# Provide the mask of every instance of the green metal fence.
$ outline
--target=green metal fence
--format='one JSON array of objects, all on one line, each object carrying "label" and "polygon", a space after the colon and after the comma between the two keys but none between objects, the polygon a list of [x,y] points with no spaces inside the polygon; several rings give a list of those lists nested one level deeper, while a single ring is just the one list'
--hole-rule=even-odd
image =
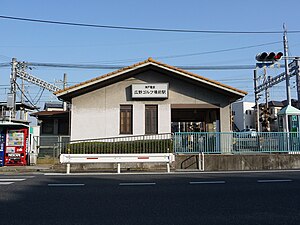
[{"label": "green metal fence", "polygon": [[[147,153],[167,153],[167,152],[179,154],[196,154],[200,153],[211,154],[243,154],[278,153],[300,154],[300,133],[272,132],[253,132],[249,133],[245,132],[181,132],[179,133],[169,134],[145,135],[107,138],[84,140],[69,141],[69,139],[66,139],[58,141],[53,145],[58,153],[93,154]],[[48,144],[43,147],[44,142],[40,141],[40,153],[43,153],[42,148],[49,148]]]},{"label": "green metal fence", "polygon": [[194,154],[198,153],[215,154],[242,154],[253,153],[251,154],[260,153],[300,153],[300,133],[272,132],[253,132],[249,133],[245,132],[227,132],[229,133],[221,132],[181,132],[179,133],[175,133],[173,138],[174,148],[174,152],[178,154]]}]

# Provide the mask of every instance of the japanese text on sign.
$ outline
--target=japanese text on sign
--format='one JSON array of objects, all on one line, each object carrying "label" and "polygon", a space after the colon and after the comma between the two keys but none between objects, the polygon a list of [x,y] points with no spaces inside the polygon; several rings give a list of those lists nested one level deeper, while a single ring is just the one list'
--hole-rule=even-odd
[{"label": "japanese text on sign", "polygon": [[132,87],[132,98],[168,98],[168,83],[160,83],[156,84],[133,84]]}]

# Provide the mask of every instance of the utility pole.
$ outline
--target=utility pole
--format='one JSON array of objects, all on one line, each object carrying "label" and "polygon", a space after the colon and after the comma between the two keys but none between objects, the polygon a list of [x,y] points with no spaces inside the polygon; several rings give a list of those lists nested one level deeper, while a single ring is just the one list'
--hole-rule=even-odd
[{"label": "utility pole", "polygon": [[11,88],[10,93],[12,98],[11,107],[11,118],[15,118],[16,116],[16,87],[17,69],[17,60],[16,58],[12,58],[12,61],[11,66],[12,64],[11,71],[10,80]]},{"label": "utility pole", "polygon": [[[270,130],[269,112],[269,102],[270,92],[268,87],[265,92],[265,102],[266,100],[265,104],[264,117],[265,131],[269,132]],[[270,76],[267,76],[268,81],[269,82],[271,78]],[[266,72],[265,70],[265,74],[267,75]]]},{"label": "utility pole", "polygon": [[64,73],[63,80],[63,88],[64,90],[67,86],[67,75],[68,74]]},{"label": "utility pole", "polygon": [[[265,103],[263,109],[263,111],[261,115],[262,129],[263,132],[267,132],[270,131],[269,120],[269,109],[268,105],[269,97],[269,87],[266,87],[265,90]],[[264,78],[263,82],[265,83],[270,82],[268,81],[272,78],[269,76],[267,76],[267,71],[265,67],[264,68]]]},{"label": "utility pole", "polygon": [[287,35],[287,31],[285,25],[285,24],[283,25],[284,31],[283,37],[284,49],[285,65],[286,82],[286,89],[287,101],[288,105],[291,105],[291,100],[290,83],[289,69],[288,64],[288,46]]},{"label": "utility pole", "polygon": [[[25,116],[26,112],[25,108],[23,106],[24,101],[25,97],[25,88],[24,81],[25,80],[21,79],[21,93],[20,100],[21,104],[20,109],[20,120],[25,120]],[[17,69],[19,70],[18,73],[26,73],[26,65],[23,61],[23,63],[18,63],[18,67]]]},{"label": "utility pole", "polygon": [[[67,75],[68,74],[64,73],[63,78],[63,88],[64,90],[67,86]],[[67,102],[63,102],[63,110],[66,111],[67,111]]]},{"label": "utility pole", "polygon": [[294,60],[296,64],[296,69],[295,74],[296,72],[296,77],[297,93],[297,108],[300,109],[300,77],[299,62],[300,58],[299,57],[295,57],[295,60]]},{"label": "utility pole", "polygon": [[256,131],[259,132],[260,132],[260,126],[259,117],[260,117],[259,102],[258,104],[259,97],[257,89],[258,84],[257,77],[257,72],[258,71],[254,70],[254,82],[255,98],[255,104],[256,120]]}]

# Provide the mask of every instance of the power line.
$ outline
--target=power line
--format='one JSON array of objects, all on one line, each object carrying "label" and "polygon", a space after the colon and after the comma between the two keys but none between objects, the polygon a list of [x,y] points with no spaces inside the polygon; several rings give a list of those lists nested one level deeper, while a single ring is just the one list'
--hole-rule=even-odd
[{"label": "power line", "polygon": [[[126,65],[111,65],[83,64],[72,64],[52,63],[43,63],[31,62],[27,62],[25,63],[29,66],[42,67],[53,67],[66,68],[87,69],[120,69],[126,67]],[[222,66],[176,66],[176,67],[187,70],[232,70],[255,69],[255,65],[224,65]]]},{"label": "power line", "polygon": [[[111,65],[113,64],[108,65],[100,64],[101,65],[93,64],[72,64],[50,63],[43,63],[31,62],[27,62],[27,66],[48,67],[68,68],[85,69],[119,69],[125,67],[125,65]],[[191,56],[211,54],[225,52],[240,50],[246,49],[263,46],[277,44],[282,42],[280,41],[275,41],[277,42],[272,42],[254,45],[238,47],[236,48],[232,48],[217,50],[201,52],[184,54],[164,56],[160,56],[154,57],[159,59],[174,58]],[[229,66],[176,66],[183,69],[192,70],[220,70],[241,69],[254,69],[253,65],[241,65],[235,66],[237,65]],[[12,64],[10,63],[0,63],[0,67],[8,67]]]},{"label": "power line", "polygon": [[21,93],[26,99],[33,107],[37,107],[36,106],[33,102],[32,104],[32,100],[31,102],[30,100],[25,94],[18,84],[17,82],[16,85],[17,87]]},{"label": "power line", "polygon": [[0,67],[10,67],[12,65],[9,63],[0,63]]},{"label": "power line", "polygon": [[[81,69],[112,69],[114,70],[123,68],[129,65],[116,65],[110,64],[112,65],[98,64],[74,64],[54,63],[33,62],[26,62],[28,66],[37,67],[56,68],[60,68]],[[255,69],[255,65],[253,64],[247,64],[243,65],[219,65],[199,66],[188,66],[184,65],[174,66],[185,70],[242,70]]]},{"label": "power line", "polygon": [[[181,29],[177,29],[155,28],[138,27],[120,26],[105,25],[93,24],[82,23],[66,22],[60,21],[46,20],[36,19],[20,17],[14,17],[10,16],[0,15],[0,18],[5,19],[22,21],[40,23],[53,24],[60,25],[75,26],[86,27],[99,28],[112,29],[131,30],[142,31],[163,32],[169,32],[190,33],[198,33],[219,34],[280,34],[284,32],[282,31],[237,31],[215,30],[199,30]],[[300,33],[300,30],[295,30],[294,31],[290,31],[287,33]]]},{"label": "power line", "polygon": [[186,54],[176,55],[167,56],[157,57],[158,58],[175,58],[180,57],[193,56],[207,54],[219,53],[224,52],[240,50],[252,48],[257,47],[263,46],[276,44],[281,43],[283,42],[281,41],[275,41],[277,42],[272,42],[261,44],[248,46],[233,48],[225,49],[210,51],[195,53]]}]

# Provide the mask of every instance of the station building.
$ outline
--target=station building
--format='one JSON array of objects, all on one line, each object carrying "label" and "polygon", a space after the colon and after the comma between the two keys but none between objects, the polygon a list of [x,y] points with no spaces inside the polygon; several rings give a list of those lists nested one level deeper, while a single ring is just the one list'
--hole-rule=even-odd
[{"label": "station building", "polygon": [[246,92],[190,72],[157,61],[150,58],[144,61],[115,71],[78,84],[59,91],[55,93],[58,98],[71,103],[71,140],[76,140],[137,135],[170,133],[173,132],[227,132],[231,131],[231,103],[241,99],[247,94]]}]

